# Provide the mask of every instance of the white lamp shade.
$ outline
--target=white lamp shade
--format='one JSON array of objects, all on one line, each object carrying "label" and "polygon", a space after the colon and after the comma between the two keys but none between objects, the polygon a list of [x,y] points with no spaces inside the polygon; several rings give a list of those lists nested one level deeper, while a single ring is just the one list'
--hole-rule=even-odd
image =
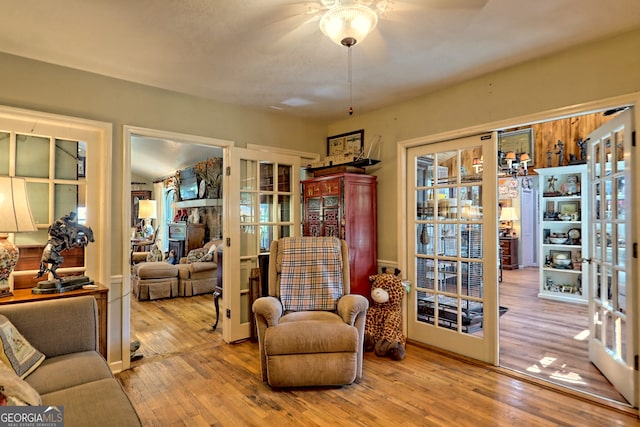
[{"label": "white lamp shade", "polygon": [[149,219],[147,218],[156,219],[157,217],[157,205],[156,200],[140,200],[139,203],[138,218],[141,219]]},{"label": "white lamp shade", "polygon": [[503,207],[501,213],[499,220],[502,221],[514,221],[518,220],[518,217],[516,213],[515,208],[511,207]]},{"label": "white lamp shade", "polygon": [[0,216],[0,233],[32,232],[37,230],[30,208],[28,201],[26,186],[26,180],[22,178],[6,177],[0,177],[0,208],[2,212]]},{"label": "white lamp shade", "polygon": [[377,15],[372,9],[360,4],[351,4],[349,5],[338,5],[328,10],[321,18],[319,25],[322,32],[338,45],[346,45],[343,41],[346,39],[353,39],[352,44],[363,41],[368,34],[375,28],[378,19]]}]

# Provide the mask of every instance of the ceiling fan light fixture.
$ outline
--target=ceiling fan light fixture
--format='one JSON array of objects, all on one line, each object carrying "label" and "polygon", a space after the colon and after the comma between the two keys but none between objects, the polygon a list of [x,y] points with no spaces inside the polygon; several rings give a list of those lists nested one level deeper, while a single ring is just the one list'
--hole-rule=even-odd
[{"label": "ceiling fan light fixture", "polygon": [[375,27],[377,23],[378,17],[374,11],[368,7],[360,4],[352,4],[344,5],[340,4],[326,11],[321,18],[319,24],[321,31],[328,37],[337,44],[349,47],[363,41],[366,37]]}]

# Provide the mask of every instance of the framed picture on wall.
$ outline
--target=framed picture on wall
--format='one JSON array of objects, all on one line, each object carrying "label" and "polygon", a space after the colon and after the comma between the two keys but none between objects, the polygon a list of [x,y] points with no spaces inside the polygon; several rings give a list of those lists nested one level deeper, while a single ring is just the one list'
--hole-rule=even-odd
[{"label": "framed picture on wall", "polygon": [[327,140],[327,154],[328,156],[346,153],[360,154],[363,150],[364,138],[364,129],[356,131],[342,134],[328,137]]},{"label": "framed picture on wall", "polygon": [[78,157],[77,160],[77,176],[80,177],[85,177],[86,175],[86,157]]},{"label": "framed picture on wall", "polygon": [[498,150],[503,154],[500,158],[501,166],[506,168],[507,164],[505,157],[506,153],[513,152],[518,156],[524,153],[528,154],[530,158],[530,161],[526,167],[531,168],[535,164],[533,133],[533,128],[529,128],[508,132],[503,132],[498,135]]}]

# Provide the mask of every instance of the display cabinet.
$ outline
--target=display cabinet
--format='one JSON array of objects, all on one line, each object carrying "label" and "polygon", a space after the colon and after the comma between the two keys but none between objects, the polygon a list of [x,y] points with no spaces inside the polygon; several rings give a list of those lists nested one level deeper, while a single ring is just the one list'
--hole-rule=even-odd
[{"label": "display cabinet", "polygon": [[333,236],[346,240],[349,251],[351,292],[370,297],[369,275],[377,273],[377,220],[376,177],[371,175],[347,173],[339,173],[302,181],[303,197],[303,236]]},{"label": "display cabinet", "polygon": [[540,274],[539,297],[569,302],[587,303],[588,295],[588,270],[585,263],[586,253],[589,244],[588,227],[588,194],[587,167],[583,164],[558,167],[536,169],[539,175],[540,201]]}]

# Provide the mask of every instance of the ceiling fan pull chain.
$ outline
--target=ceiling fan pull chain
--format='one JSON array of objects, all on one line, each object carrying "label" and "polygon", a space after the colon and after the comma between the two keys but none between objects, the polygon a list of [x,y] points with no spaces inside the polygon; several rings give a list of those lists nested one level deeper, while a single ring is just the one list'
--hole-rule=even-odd
[{"label": "ceiling fan pull chain", "polygon": [[351,46],[348,46],[348,73],[349,95],[349,110],[348,108],[349,115],[353,115],[353,109],[352,104],[353,106],[352,87],[352,57]]}]

